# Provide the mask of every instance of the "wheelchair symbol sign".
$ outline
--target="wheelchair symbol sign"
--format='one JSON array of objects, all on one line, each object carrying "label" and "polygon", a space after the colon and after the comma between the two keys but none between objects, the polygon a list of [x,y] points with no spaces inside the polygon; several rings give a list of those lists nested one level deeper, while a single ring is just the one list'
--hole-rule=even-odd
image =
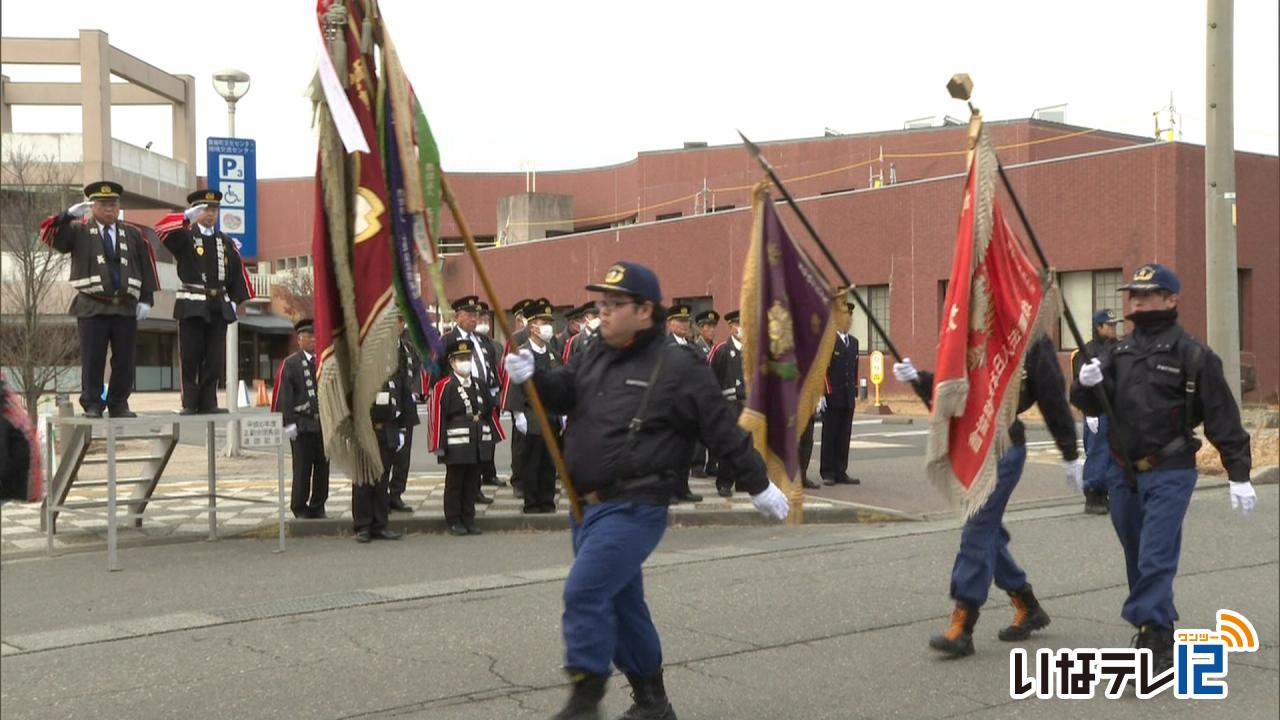
[{"label": "wheelchair symbol sign", "polygon": [[244,206],[245,202],[245,184],[242,182],[233,182],[223,181],[219,183],[219,188],[222,193],[222,199],[221,204],[225,206]]}]

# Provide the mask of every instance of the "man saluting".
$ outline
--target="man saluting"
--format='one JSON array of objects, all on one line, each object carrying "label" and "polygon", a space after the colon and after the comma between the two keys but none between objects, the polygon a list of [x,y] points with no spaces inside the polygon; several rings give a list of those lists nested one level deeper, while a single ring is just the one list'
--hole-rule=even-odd
[{"label": "man saluting", "polygon": [[217,407],[216,389],[225,369],[225,341],[228,324],[237,320],[237,306],[251,298],[246,274],[234,241],[215,228],[222,193],[215,190],[199,190],[188,195],[189,208],[181,215],[174,213],[163,218],[155,227],[163,243],[174,256],[181,285],[176,293],[174,315],[179,327],[179,349],[182,381],[181,398],[181,415],[227,412]]},{"label": "man saluting", "polygon": [[70,255],[70,283],[77,293],[68,312],[77,318],[82,363],[80,403],[87,417],[102,417],[104,409],[102,392],[108,347],[112,357],[112,372],[105,405],[111,417],[137,417],[129,410],[128,400],[134,384],[137,324],[148,316],[158,284],[151,247],[137,228],[119,220],[121,184],[100,180],[85,187],[84,193],[88,199],[45,221],[41,229],[42,240],[57,252]]}]

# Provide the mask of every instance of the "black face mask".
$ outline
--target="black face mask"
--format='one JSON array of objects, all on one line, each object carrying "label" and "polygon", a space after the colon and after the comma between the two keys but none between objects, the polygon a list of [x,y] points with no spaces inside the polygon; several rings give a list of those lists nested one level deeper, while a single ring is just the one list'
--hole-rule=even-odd
[{"label": "black face mask", "polygon": [[1135,329],[1145,332],[1158,331],[1174,324],[1177,319],[1177,307],[1168,309],[1137,312],[1126,315],[1126,319],[1134,323]]}]

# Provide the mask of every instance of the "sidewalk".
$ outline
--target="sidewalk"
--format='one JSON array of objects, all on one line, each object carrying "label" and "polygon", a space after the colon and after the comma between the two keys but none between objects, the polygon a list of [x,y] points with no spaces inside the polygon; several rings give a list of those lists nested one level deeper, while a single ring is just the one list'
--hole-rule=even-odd
[{"label": "sidewalk", "polygon": [[[217,492],[257,503],[217,499],[217,524],[219,537],[249,536],[274,537],[277,531],[276,479],[231,478],[220,473]],[[119,526],[119,546],[202,540],[208,537],[207,501],[203,499],[152,500],[140,529],[123,519]],[[718,496],[712,479],[690,481],[694,492],[703,495],[702,503],[672,505],[672,525],[744,525],[765,523],[752,506],[749,495],[738,492],[730,500]],[[483,487],[483,491],[495,499],[491,505],[476,504],[478,527],[490,531],[555,530],[568,528],[568,502],[562,495],[556,514],[524,515],[522,500],[514,497],[511,487]],[[411,474],[403,500],[414,509],[414,513],[391,513],[391,528],[402,531],[439,533],[446,530],[443,514],[444,472]],[[0,508],[0,558],[8,560],[45,554],[46,539],[41,527],[41,503],[9,503]],[[332,476],[325,520],[294,520],[288,510],[289,477],[285,478],[286,532],[290,537],[350,534],[352,526],[350,480],[336,474]],[[105,511],[99,514],[63,513],[58,518],[53,551],[58,554],[78,550],[105,550],[107,527]],[[809,497],[804,504],[808,524],[839,522],[873,522],[904,519],[902,515],[889,510]],[[207,492],[206,480],[161,480],[156,497]],[[105,499],[105,488],[97,487],[69,494],[68,501]],[[121,512],[126,511],[126,491],[119,493]]]}]

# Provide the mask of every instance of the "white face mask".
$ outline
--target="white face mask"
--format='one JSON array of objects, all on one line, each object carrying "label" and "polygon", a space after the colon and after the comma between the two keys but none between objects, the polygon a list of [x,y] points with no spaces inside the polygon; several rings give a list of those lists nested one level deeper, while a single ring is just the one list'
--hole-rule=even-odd
[{"label": "white face mask", "polygon": [[457,360],[453,362],[454,371],[458,374],[464,376],[469,376],[471,373],[471,366],[472,364],[470,360]]},{"label": "white face mask", "polygon": [[475,331],[480,334],[488,334],[490,330],[490,325],[486,323],[480,323],[476,325]]},{"label": "white face mask", "polygon": [[596,317],[588,320],[585,326],[591,331],[595,331],[599,327],[600,323],[600,318]]},{"label": "white face mask", "polygon": [[549,341],[553,335],[553,330],[551,325],[538,325],[538,334],[544,342]]}]

